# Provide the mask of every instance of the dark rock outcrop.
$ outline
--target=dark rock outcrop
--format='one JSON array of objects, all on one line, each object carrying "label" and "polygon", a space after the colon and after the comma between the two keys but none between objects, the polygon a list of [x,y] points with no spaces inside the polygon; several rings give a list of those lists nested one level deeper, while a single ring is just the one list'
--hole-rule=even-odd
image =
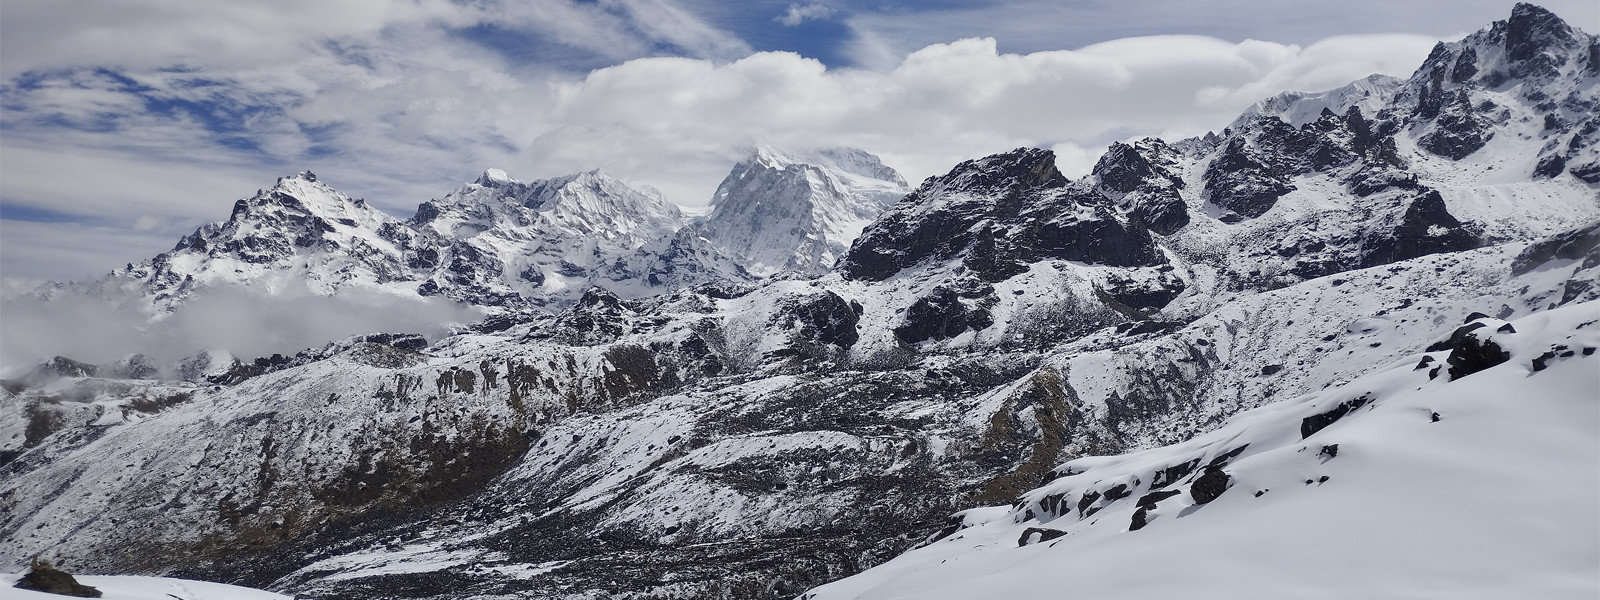
[{"label": "dark rock outcrop", "polygon": [[1433,129],[1418,140],[1418,145],[1433,154],[1454,160],[1460,160],[1474,153],[1487,144],[1494,134],[1492,123],[1479,114],[1472,104],[1471,96],[1463,89],[1454,93],[1438,92],[1443,95],[1438,101],[1443,104],[1434,120]]},{"label": "dark rock outcrop", "polygon": [[1526,3],[1519,3],[1514,6],[1510,17],[1506,23],[1505,46],[1507,57],[1514,61],[1527,61],[1536,57],[1551,47],[1571,46],[1576,40],[1570,27],[1556,15],[1541,7]]},{"label": "dark rock outcrop", "polygon": [[70,359],[65,357],[57,356],[37,366],[33,371],[29,378],[83,377],[96,377],[99,370],[97,366]]},{"label": "dark rock outcrop", "polygon": [[1147,229],[1121,221],[1113,210],[1110,200],[1086,184],[1071,185],[1055,166],[1052,151],[1026,148],[961,163],[948,174],[930,179],[866,229],[840,263],[839,270],[848,279],[882,281],[910,267],[961,258],[961,264],[987,281],[999,281],[1024,271],[1027,264],[1052,258],[1118,266],[1152,266],[1166,263]]},{"label": "dark rock outcrop", "polygon": [[1396,262],[1435,253],[1460,251],[1478,247],[1482,243],[1479,236],[1448,212],[1443,199],[1437,191],[1430,190],[1411,201],[1397,223],[1391,229],[1371,234],[1363,240],[1358,267],[1363,268]]},{"label": "dark rock outcrop", "polygon": [[1205,504],[1213,501],[1225,492],[1232,478],[1219,467],[1208,466],[1204,472],[1191,484],[1190,493],[1196,504]]},{"label": "dark rock outcrop", "polygon": [[34,560],[30,572],[24,575],[13,587],[21,589],[73,597],[98,598],[104,594],[94,587],[81,584],[71,575],[55,568],[48,560]]},{"label": "dark rock outcrop", "polygon": [[1287,174],[1276,171],[1248,150],[1243,139],[1236,137],[1231,139],[1225,149],[1206,169],[1204,194],[1211,203],[1241,216],[1251,218],[1260,216],[1272,208],[1280,197],[1296,189],[1288,180]]},{"label": "dark rock outcrop", "polygon": [[1330,410],[1306,417],[1302,420],[1301,431],[1302,439],[1307,438],[1311,435],[1331,425],[1356,409],[1364,406],[1371,401],[1370,396],[1364,395],[1341,403]]},{"label": "dark rock outcrop", "polygon": [[1453,381],[1509,361],[1511,355],[1491,339],[1481,338],[1474,333],[1484,328],[1469,329],[1464,327],[1458,329],[1451,339],[1450,353],[1446,360],[1449,367],[1448,372],[1451,380]]},{"label": "dark rock outcrop", "polygon": [[1583,259],[1584,268],[1600,265],[1600,220],[1587,225],[1567,231],[1534,243],[1519,253],[1512,263],[1512,275],[1521,275],[1532,271],[1550,261],[1558,259]]},{"label": "dark rock outcrop", "polygon": [[1170,235],[1190,222],[1188,208],[1177,191],[1184,187],[1184,182],[1167,168],[1173,165],[1175,152],[1160,139],[1147,138],[1132,145],[1113,143],[1093,168],[1093,174],[1104,191],[1123,195],[1118,205],[1130,219],[1159,234]]},{"label": "dark rock outcrop", "polygon": [[557,318],[550,333],[555,338],[571,344],[588,346],[608,343],[616,340],[628,331],[628,317],[633,313],[616,295],[600,287],[592,287],[584,293],[577,304]]},{"label": "dark rock outcrop", "polygon": [[1039,528],[1035,527],[1026,529],[1023,534],[1019,537],[1018,544],[1019,547],[1026,546],[1031,544],[1044,542],[1059,538],[1067,534],[1066,532],[1048,528]]},{"label": "dark rock outcrop", "polygon": [[987,310],[962,301],[955,290],[946,287],[942,287],[914,302],[906,311],[903,322],[893,330],[897,338],[908,343],[917,343],[929,340],[945,339],[957,336],[969,329],[980,330],[992,324],[992,318]]}]

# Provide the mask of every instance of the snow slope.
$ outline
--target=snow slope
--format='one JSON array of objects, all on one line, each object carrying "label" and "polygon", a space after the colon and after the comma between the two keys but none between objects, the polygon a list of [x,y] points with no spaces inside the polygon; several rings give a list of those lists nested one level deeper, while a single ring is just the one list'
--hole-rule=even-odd
[{"label": "snow slope", "polygon": [[[1182,443],[1121,456],[1081,458],[1057,467],[1059,479],[1023,495],[1017,504],[963,512],[959,530],[883,565],[800,596],[807,599],[923,599],[1189,596],[1255,598],[1437,597],[1442,598],[1594,598],[1600,591],[1600,444],[1600,355],[1600,302],[1588,302],[1505,322],[1483,317],[1474,338],[1492,341],[1510,353],[1508,362],[1460,378],[1449,376],[1450,350],[1406,356],[1348,383],[1239,414],[1219,429]],[[1213,499],[1197,483],[1209,470],[1195,465],[1220,465],[1227,487]],[[1358,398],[1365,403],[1307,436],[1308,422]],[[1194,470],[1175,481],[1158,474],[1184,464]],[[1144,512],[1142,528],[1133,527],[1136,512]],[[1163,498],[1149,493],[1164,490],[1178,493]]]},{"label": "snow slope", "polygon": [[[138,576],[114,576],[76,575],[76,579],[79,583],[98,589],[103,600],[290,600],[290,596],[242,587],[223,584],[182,579]],[[59,600],[67,596],[20,589],[12,587],[22,574],[0,575],[0,588],[8,600]]]}]

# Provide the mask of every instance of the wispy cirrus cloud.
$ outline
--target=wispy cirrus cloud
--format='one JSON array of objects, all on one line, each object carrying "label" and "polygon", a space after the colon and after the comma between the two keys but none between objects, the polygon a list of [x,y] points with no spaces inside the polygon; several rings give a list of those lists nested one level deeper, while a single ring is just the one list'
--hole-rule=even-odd
[{"label": "wispy cirrus cloud", "polygon": [[789,27],[798,26],[807,21],[826,20],[834,15],[835,10],[827,5],[816,3],[802,4],[791,3],[784,14],[774,18],[773,20]]}]

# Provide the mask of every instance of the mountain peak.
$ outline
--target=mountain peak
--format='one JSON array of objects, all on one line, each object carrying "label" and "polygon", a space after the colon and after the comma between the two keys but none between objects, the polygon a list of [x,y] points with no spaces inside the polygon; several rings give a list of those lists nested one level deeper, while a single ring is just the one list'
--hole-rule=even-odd
[{"label": "mountain peak", "polygon": [[253,197],[236,202],[231,219],[254,214],[286,212],[335,220],[366,220],[363,214],[377,212],[360,199],[353,199],[320,181],[311,171],[307,170],[290,177],[280,177],[271,189],[259,192]]},{"label": "mountain peak", "polygon": [[909,190],[901,176],[870,153],[856,149],[842,148],[795,152],[780,151],[765,145],[751,150],[748,158],[735,166],[719,186],[711,201],[714,210],[699,227],[699,233],[720,250],[743,258],[754,273],[768,274],[783,270],[818,275],[831,267],[868,223]]},{"label": "mountain peak", "polygon": [[944,189],[977,192],[1001,192],[1011,189],[1025,190],[1066,186],[1068,179],[1056,168],[1054,151],[1037,148],[1019,148],[1012,151],[960,163],[947,174],[924,183],[922,187],[927,188],[931,184]]},{"label": "mountain peak", "polygon": [[1510,60],[1528,60],[1550,46],[1569,46],[1575,39],[1571,27],[1553,13],[1541,7],[1526,3],[1519,3],[1514,6],[1507,24],[1505,47]]},{"label": "mountain peak", "polygon": [[484,172],[475,182],[475,183],[484,187],[499,187],[506,184],[517,183],[517,181],[509,176],[505,171],[497,168],[488,168]]}]

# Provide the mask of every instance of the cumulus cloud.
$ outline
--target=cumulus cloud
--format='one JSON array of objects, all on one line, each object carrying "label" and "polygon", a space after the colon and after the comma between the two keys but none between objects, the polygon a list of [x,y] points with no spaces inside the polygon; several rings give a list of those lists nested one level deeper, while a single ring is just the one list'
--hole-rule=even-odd
[{"label": "cumulus cloud", "polygon": [[784,14],[772,19],[786,26],[793,27],[811,20],[825,20],[833,16],[835,11],[829,6],[817,3],[812,3],[803,5],[791,3]]},{"label": "cumulus cloud", "polygon": [[64,356],[93,364],[106,364],[133,353],[141,353],[161,364],[169,365],[205,350],[221,350],[246,359],[278,353],[288,355],[344,337],[381,332],[417,333],[435,340],[451,326],[473,322],[482,317],[481,311],[437,298],[408,297],[352,289],[332,297],[317,295],[301,285],[289,284],[264,295],[259,289],[223,286],[204,289],[175,312],[154,320],[139,302],[129,299],[109,299],[69,293],[45,300],[30,295],[3,301],[6,326],[0,329],[0,375],[15,378],[51,356]]},{"label": "cumulus cloud", "polygon": [[[1074,145],[1096,155],[1106,142],[1138,135],[1188,136],[1223,127],[1252,102],[1279,90],[1321,90],[1377,72],[1405,75],[1421,61],[1435,40],[1422,36],[1392,35],[1328,40],[1307,48],[1256,41],[1234,43],[1198,36],[1161,36],[1120,40],[1076,50],[1013,54],[999,52],[994,39],[970,39],[924,47],[889,71],[828,70],[819,62],[789,53],[761,53],[727,64],[681,59],[641,59],[591,73],[582,80],[560,85],[548,119],[562,126],[543,134],[530,152],[541,164],[581,165],[604,161],[630,177],[645,178],[683,168],[682,161],[702,161],[726,169],[728,149],[753,140],[779,146],[853,145],[879,153],[914,181],[943,171],[960,160],[1020,146]],[[697,181],[654,181],[680,203],[703,203],[716,179]],[[1368,50],[1346,54],[1339,50],[1354,47]]]}]

